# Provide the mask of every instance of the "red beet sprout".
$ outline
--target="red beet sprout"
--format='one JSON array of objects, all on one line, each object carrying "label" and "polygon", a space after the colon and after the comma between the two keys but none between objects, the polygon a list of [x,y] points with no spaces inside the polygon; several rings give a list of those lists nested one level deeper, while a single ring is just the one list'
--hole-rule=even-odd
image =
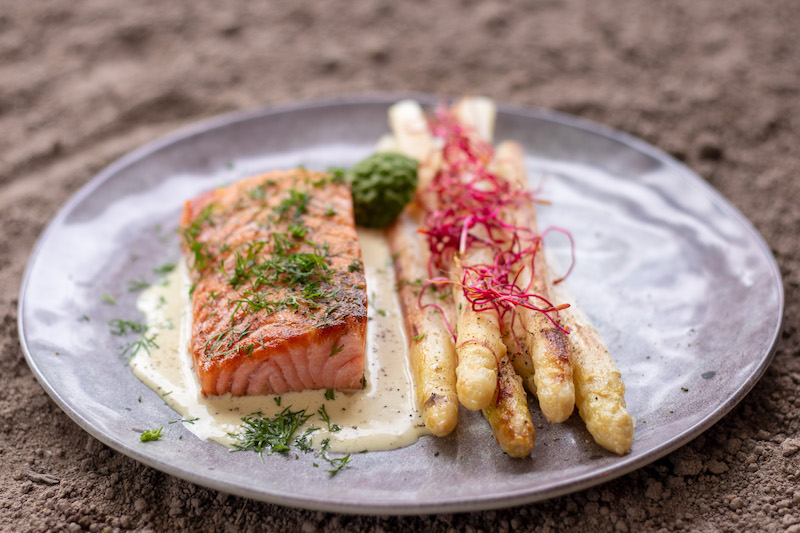
[{"label": "red beet sprout", "polygon": [[[443,141],[441,166],[429,186],[425,199],[434,198],[433,205],[426,205],[427,213],[421,233],[425,234],[431,253],[428,267],[430,280],[420,292],[420,306],[431,306],[441,312],[449,332],[456,339],[444,309],[434,303],[422,304],[422,295],[429,286],[451,284],[462,290],[465,298],[476,312],[495,311],[501,323],[506,313],[512,312],[511,322],[513,326],[517,308],[522,307],[542,313],[561,330],[568,333],[557,321],[556,312],[566,308],[570,304],[556,305],[532,291],[535,256],[544,237],[553,231],[565,234],[569,238],[573,259],[565,275],[553,282],[558,284],[569,275],[574,265],[574,244],[571,234],[563,228],[549,227],[538,236],[529,228],[513,225],[501,218],[505,211],[536,200],[531,192],[514,189],[509,182],[489,170],[488,166],[494,154],[493,146],[478,137],[473,130],[462,125],[451,110],[440,107],[430,121],[433,134]],[[495,261],[491,264],[462,265],[463,273],[460,283],[443,277],[433,277],[436,271],[448,269],[457,254],[461,255],[474,246],[488,247],[491,251]],[[519,278],[523,268],[521,264],[531,269],[530,280],[524,288],[519,285]]]}]

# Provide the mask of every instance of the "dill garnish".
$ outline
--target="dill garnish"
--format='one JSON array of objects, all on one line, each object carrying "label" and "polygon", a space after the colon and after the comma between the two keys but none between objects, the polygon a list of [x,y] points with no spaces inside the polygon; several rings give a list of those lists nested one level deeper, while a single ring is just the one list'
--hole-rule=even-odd
[{"label": "dill garnish", "polygon": [[312,426],[305,431],[301,436],[295,439],[294,444],[297,448],[304,452],[310,451],[312,443],[309,437],[315,432],[319,430],[318,428]]},{"label": "dill garnish", "polygon": [[320,457],[331,465],[331,469],[325,471],[331,474],[331,476],[335,475],[350,462],[350,454],[339,458],[330,458],[328,455],[329,439],[324,439],[320,450],[316,455],[316,457]]},{"label": "dill garnish", "polygon": [[328,400],[333,400],[335,399],[334,390],[332,389],[326,389],[324,397]]},{"label": "dill garnish", "polygon": [[168,262],[154,269],[153,268],[153,272],[158,275],[165,275],[171,273],[175,268],[177,264]]},{"label": "dill garnish", "polygon": [[163,426],[157,429],[147,430],[142,433],[140,437],[141,442],[145,442],[158,440],[162,435]]},{"label": "dill garnish", "polygon": [[144,333],[148,327],[145,324],[137,322],[119,319],[113,319],[109,321],[110,330],[111,334],[118,336],[126,335],[130,333]]},{"label": "dill garnish", "polygon": [[357,258],[353,258],[350,263],[348,267],[348,271],[351,272],[360,272],[364,269],[361,263]]},{"label": "dill garnish", "polygon": [[150,283],[145,280],[142,279],[138,280],[128,280],[128,292],[136,292],[150,287]]},{"label": "dill garnish", "polygon": [[234,252],[235,261],[233,273],[227,282],[234,288],[237,288],[249,279],[254,268],[258,266],[259,254],[266,243],[261,241],[257,241],[248,244],[243,257],[238,250]]},{"label": "dill garnish", "polygon": [[292,439],[297,431],[312,415],[307,414],[305,409],[294,411],[288,406],[273,418],[267,418],[258,413],[242,418],[244,429],[240,434],[229,434],[239,441],[233,445],[233,451],[245,451],[251,449],[262,457],[264,452],[271,454],[276,452],[281,453],[288,452],[292,443]]},{"label": "dill garnish", "polygon": [[289,189],[289,196],[282,201],[275,209],[275,211],[279,216],[278,220],[281,221],[286,219],[292,208],[294,208],[294,218],[297,219],[307,212],[307,208],[311,195],[306,191],[300,191],[293,189]]},{"label": "dill garnish", "polygon": [[437,297],[439,300],[443,300],[451,296],[453,293],[452,289],[449,290],[443,293]]},{"label": "dill garnish", "polygon": [[130,343],[126,346],[121,355],[123,356],[128,355],[129,359],[132,359],[141,349],[150,354],[150,348],[158,348],[158,345],[154,341],[156,337],[156,333],[148,337],[144,331],[141,338],[136,341]]},{"label": "dill garnish", "polygon": [[[232,326],[213,336],[207,339],[203,346],[203,353],[207,358],[212,359],[238,352],[243,349],[249,356],[255,347],[254,343],[236,348],[235,344],[251,334],[250,328],[252,325],[252,321],[238,330]],[[220,352],[216,352],[221,348],[225,349]]]},{"label": "dill garnish", "polygon": [[336,342],[335,342],[331,352],[328,357],[331,357],[340,352],[344,349],[344,344],[337,346],[338,341]]},{"label": "dill garnish", "polygon": [[314,253],[296,253],[288,255],[275,255],[270,259],[262,263],[263,271],[256,281],[260,284],[267,285],[273,285],[278,282],[288,285],[306,284],[316,280],[327,280],[330,269],[325,260],[324,256],[315,251]]},{"label": "dill garnish", "polygon": [[252,199],[256,200],[260,200],[266,197],[267,188],[276,185],[276,182],[273,180],[266,180],[260,184],[256,187],[247,193]]},{"label": "dill garnish", "polygon": [[[271,256],[265,258],[263,252],[266,242],[258,241],[249,244],[242,250],[235,250],[233,270],[228,279],[229,285],[235,289],[249,283],[254,290],[277,285],[285,285],[290,287],[312,285],[312,289],[317,288],[319,282],[327,282],[331,276],[325,253],[315,245],[313,252],[290,253],[299,243],[291,239],[284,233],[273,233],[273,250]],[[261,307],[271,308],[278,303],[263,299],[265,295],[260,295],[250,291],[252,299],[244,298],[245,302],[257,309]],[[234,302],[240,303],[239,299]]]},{"label": "dill garnish", "polygon": [[129,359],[134,357],[141,349],[149,353],[151,348],[156,348],[159,346],[154,342],[156,334],[147,337],[147,326],[143,323],[120,319],[112,319],[109,323],[110,333],[116,336],[123,336],[131,334],[140,334],[141,336],[138,340],[128,343],[122,352],[122,356],[128,355]]},{"label": "dill garnish", "polygon": [[109,293],[102,293],[100,297],[101,301],[106,304],[110,305],[114,305],[116,303],[116,299]]},{"label": "dill garnish", "polygon": [[214,202],[205,207],[197,217],[186,227],[181,230],[182,235],[192,260],[190,264],[190,269],[201,271],[207,267],[212,258],[206,244],[198,240],[202,228],[205,223],[213,227],[215,224],[211,216],[215,206]]},{"label": "dill garnish", "polygon": [[331,424],[330,418],[326,410],[325,405],[322,405],[317,413],[320,417],[326,424],[328,428],[328,431],[333,432],[338,432],[341,428],[336,424]]},{"label": "dill garnish", "polygon": [[192,424],[198,420],[200,419],[196,417],[197,418],[174,420],[167,423],[172,424],[180,422]]}]

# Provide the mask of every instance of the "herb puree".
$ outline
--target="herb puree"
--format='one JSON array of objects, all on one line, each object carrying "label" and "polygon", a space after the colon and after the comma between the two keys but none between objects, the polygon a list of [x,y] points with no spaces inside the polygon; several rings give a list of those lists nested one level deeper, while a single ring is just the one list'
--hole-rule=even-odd
[{"label": "herb puree", "polygon": [[[237,440],[229,435],[243,431],[241,418],[259,412],[265,417],[273,418],[288,406],[293,411],[305,409],[310,418],[297,432],[297,437],[312,426],[320,429],[311,434],[312,446],[318,449],[324,439],[329,438],[329,451],[350,452],[388,450],[413,444],[421,435],[428,433],[415,407],[413,386],[401,313],[394,288],[395,282],[389,251],[381,232],[359,228],[358,233],[363,256],[369,301],[369,316],[364,388],[356,392],[327,391],[315,390],[287,393],[280,396],[203,396],[187,348],[191,330],[191,312],[187,269],[184,262],[170,273],[163,284],[155,284],[141,295],[137,305],[147,318],[148,334],[155,334],[156,347],[140,351],[130,362],[134,374],[149,387],[161,395],[166,403],[180,414],[187,428],[199,437],[232,446]],[[318,413],[323,405],[331,423],[324,422]]]}]

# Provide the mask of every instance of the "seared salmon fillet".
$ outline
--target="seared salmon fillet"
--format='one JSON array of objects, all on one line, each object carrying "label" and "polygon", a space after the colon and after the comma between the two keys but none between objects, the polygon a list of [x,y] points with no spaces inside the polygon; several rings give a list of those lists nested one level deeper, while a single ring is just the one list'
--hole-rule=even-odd
[{"label": "seared salmon fillet", "polygon": [[204,395],[248,395],[277,394],[308,389],[361,389],[366,341],[367,313],[366,287],[350,192],[345,184],[330,174],[300,170],[276,171],[246,179],[226,187],[205,193],[185,203],[181,221],[182,245],[190,271],[193,320],[189,347]]}]

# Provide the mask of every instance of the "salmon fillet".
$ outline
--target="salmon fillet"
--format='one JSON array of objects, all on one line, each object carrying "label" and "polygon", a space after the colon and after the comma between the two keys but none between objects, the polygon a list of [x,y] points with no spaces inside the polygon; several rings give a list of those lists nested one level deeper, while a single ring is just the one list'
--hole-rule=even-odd
[{"label": "salmon fillet", "polygon": [[352,198],[346,185],[328,174],[299,170],[277,171],[245,179],[229,186],[205,193],[185,203],[181,221],[182,245],[190,271],[193,320],[189,347],[204,395],[248,395],[277,394],[308,389],[360,390],[366,344],[367,308],[366,285],[353,213]]}]

